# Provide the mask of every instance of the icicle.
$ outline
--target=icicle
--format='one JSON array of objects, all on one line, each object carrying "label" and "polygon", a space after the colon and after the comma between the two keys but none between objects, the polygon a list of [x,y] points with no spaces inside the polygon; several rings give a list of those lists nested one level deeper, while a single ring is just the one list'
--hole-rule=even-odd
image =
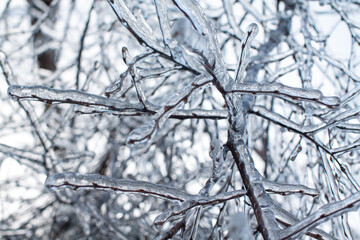
[{"label": "icicle", "polygon": [[187,211],[186,215],[185,219],[186,217],[185,229],[183,234],[182,239],[187,240],[196,239],[196,235],[199,222],[199,220],[201,212],[201,208],[195,208],[197,209],[192,209],[188,211]]},{"label": "icicle", "polygon": [[123,60],[126,65],[130,65],[129,64],[132,60],[132,59],[127,48],[127,47],[124,46],[122,49],[122,56]]},{"label": "icicle", "polygon": [[235,81],[238,82],[242,82],[242,81],[245,71],[246,68],[249,63],[250,59],[250,55],[249,53],[251,44],[253,40],[257,34],[259,30],[257,24],[253,23],[248,26],[247,31],[247,35],[242,40],[241,47],[242,45],[241,53],[237,70],[235,76]]}]

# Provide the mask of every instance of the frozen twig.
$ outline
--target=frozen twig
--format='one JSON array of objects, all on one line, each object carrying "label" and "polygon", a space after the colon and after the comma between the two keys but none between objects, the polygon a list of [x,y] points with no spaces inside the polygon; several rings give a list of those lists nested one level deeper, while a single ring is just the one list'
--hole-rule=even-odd
[{"label": "frozen twig", "polygon": [[250,111],[250,113],[260,116],[273,122],[274,123],[287,128],[293,131],[298,132],[303,134],[315,132],[325,128],[327,125],[323,123],[316,125],[308,126],[304,126],[296,123],[286,118],[281,115],[269,110],[262,106],[254,105]]},{"label": "frozen twig", "polygon": [[133,111],[138,109],[142,109],[142,106],[138,104],[133,104],[114,99],[110,99],[100,96],[76,90],[67,90],[55,89],[42,86],[31,86],[11,85],[8,89],[9,96],[15,100],[37,100],[42,101],[48,103],[68,103],[81,105],[88,106],[97,106],[104,107],[108,109],[123,111]]},{"label": "frozen twig", "polygon": [[199,92],[209,86],[212,81],[207,79],[206,76],[201,75],[196,77],[192,83],[183,89],[178,93],[170,98],[166,105],[161,108],[157,112],[154,116],[152,121],[148,124],[142,126],[132,131],[129,136],[127,142],[129,146],[133,147],[137,146],[141,146],[150,144],[152,137],[156,134],[157,130],[161,128],[167,119],[178,109],[188,102]]},{"label": "frozen twig", "polygon": [[[221,110],[214,110],[192,109],[178,109],[172,114],[171,114],[169,118],[185,120],[186,119],[226,119],[228,116],[227,111]],[[115,110],[101,109],[94,107],[79,106],[75,108],[75,112],[81,114],[109,114],[117,116],[140,116],[153,115],[157,113],[153,112],[145,111],[141,110],[132,112],[117,111]],[[158,109],[161,109],[160,105]]]},{"label": "frozen twig", "polygon": [[[278,203],[273,200],[272,199],[272,203],[277,221],[283,225],[287,227],[292,225],[300,221],[298,218],[291,213],[282,208]],[[323,240],[334,240],[338,239],[322,230],[315,228],[311,229],[306,232],[306,235],[310,236],[316,239]]]},{"label": "frozen twig", "polygon": [[293,184],[282,184],[267,180],[263,181],[264,188],[265,188],[267,192],[280,194],[282,195],[297,194],[295,193],[308,195],[314,197],[320,196],[319,195],[319,191],[315,189],[310,188],[306,186],[298,184],[297,185]]},{"label": "frozen twig", "polygon": [[129,193],[146,195],[161,198],[172,201],[186,201],[194,198],[194,196],[187,193],[179,189],[163,185],[150,183],[151,182],[140,181],[121,179],[117,179],[101,175],[95,174],[87,174],[83,175],[78,173],[68,172],[63,173],[59,173],[50,175],[46,180],[45,185],[49,189],[54,191],[63,188],[69,188],[75,190],[101,190],[118,193]]},{"label": "frozen twig", "polygon": [[244,94],[245,93],[268,95],[270,95],[298,100],[307,101],[320,104],[330,108],[334,108],[340,106],[340,99],[337,97],[327,97],[323,95],[321,91],[317,90],[313,90],[300,88],[291,87],[278,83],[261,84],[257,83],[244,83],[242,84],[238,84],[230,85],[226,88],[227,92]]},{"label": "frozen twig", "polygon": [[212,196],[196,196],[192,199],[179,204],[174,205],[172,208],[164,212],[155,219],[154,224],[158,226],[163,224],[171,218],[171,217],[183,214],[187,212],[189,210],[197,206],[201,206],[212,205],[228,201],[229,200],[241,197],[247,194],[245,190],[238,190],[236,191],[229,192],[225,192]]},{"label": "frozen twig", "polygon": [[286,239],[293,238],[300,235],[303,232],[307,231],[323,222],[327,221],[335,217],[346,213],[350,211],[356,211],[360,206],[360,192],[357,192],[348,197],[343,200],[341,200],[327,204],[323,206],[315,212],[289,227],[280,231],[279,232],[279,239]]},{"label": "frozen twig", "polygon": [[119,20],[139,42],[139,43],[144,44],[154,50],[158,52],[162,52],[166,53],[166,50],[158,44],[149,30],[141,24],[138,21],[128,8],[124,1],[122,0],[108,0],[109,3]]}]

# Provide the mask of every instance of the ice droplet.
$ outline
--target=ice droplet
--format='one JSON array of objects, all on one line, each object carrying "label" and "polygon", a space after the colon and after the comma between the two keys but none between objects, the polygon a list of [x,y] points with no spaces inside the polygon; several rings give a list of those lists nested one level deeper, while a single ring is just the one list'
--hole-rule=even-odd
[{"label": "ice droplet", "polygon": [[331,96],[329,97],[323,97],[322,100],[323,103],[329,106],[339,106],[341,101],[339,100],[341,99],[335,96]]},{"label": "ice droplet", "polygon": [[7,90],[8,96],[14,101],[19,101],[19,98],[16,93],[19,91],[19,87],[21,90],[21,86],[15,85],[10,85]]},{"label": "ice droplet", "polygon": [[210,148],[209,155],[213,160],[217,158],[218,158],[218,157],[221,153],[222,147],[221,142],[217,139],[213,140],[212,140],[210,144]]},{"label": "ice droplet", "polygon": [[247,30],[248,34],[254,35],[252,36],[255,37],[259,31],[259,28],[257,24],[256,23],[252,23],[248,26]]}]

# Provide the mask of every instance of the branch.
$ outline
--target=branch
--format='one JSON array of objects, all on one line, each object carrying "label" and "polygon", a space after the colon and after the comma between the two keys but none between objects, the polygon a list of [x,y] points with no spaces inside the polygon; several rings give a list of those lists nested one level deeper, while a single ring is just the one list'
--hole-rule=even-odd
[{"label": "branch", "polygon": [[[178,109],[172,114],[171,114],[170,118],[182,120],[191,119],[211,119],[216,120],[227,119],[228,115],[227,111],[212,109],[214,110],[194,109]],[[131,112],[118,111],[114,110],[101,109],[93,107],[79,106],[75,109],[75,113],[84,114],[111,114],[117,116],[137,116],[149,114],[157,114],[154,112],[148,112],[144,110]]]},{"label": "branch", "polygon": [[149,32],[147,28],[143,27],[143,24],[139,23],[138,21],[128,8],[123,0],[108,0],[108,2],[121,23],[126,27],[133,36],[137,39],[140,44],[144,44],[154,50],[158,52],[161,52],[166,53],[166,50],[157,43],[154,37],[154,33]]},{"label": "branch", "polygon": [[11,85],[8,89],[8,93],[12,99],[18,101],[23,99],[30,100],[37,100],[51,104],[56,102],[75,104],[87,106],[99,106],[114,110],[124,111],[128,111],[141,110],[142,106],[138,104],[133,104],[114,99],[110,99],[100,96],[76,90],[67,90],[55,89],[42,86],[31,86]]},{"label": "branch", "polygon": [[309,90],[307,89],[290,87],[279,83],[262,84],[256,83],[244,83],[242,84],[237,84],[231,85],[227,87],[227,93],[238,93],[242,94],[246,93],[266,95],[273,95],[273,96],[289,98],[295,100],[303,100],[320,104],[327,106],[325,107],[334,108],[340,106],[340,99],[337,97],[325,97],[320,90]]},{"label": "branch", "polygon": [[149,182],[121,179],[117,179],[101,175],[95,174],[87,174],[83,175],[78,173],[68,172],[49,175],[45,182],[45,186],[49,189],[53,191],[57,190],[60,188],[69,188],[75,190],[101,190],[118,193],[128,193],[146,195],[164,199],[172,201],[179,201],[183,202],[195,198],[195,196],[189,194],[181,190],[176,188],[158,184],[154,184]]},{"label": "branch", "polygon": [[356,211],[359,206],[360,208],[360,192],[358,192],[343,200],[327,204],[323,206],[315,212],[302,220],[287,228],[279,231],[279,239],[288,239],[291,237],[299,236],[304,232],[318,225],[323,222],[327,221],[335,217],[346,213],[350,211]]},{"label": "branch", "polygon": [[252,159],[247,149],[243,140],[237,139],[235,135],[231,134],[228,141],[228,146],[233,156],[235,162],[243,180],[244,185],[247,190],[247,194],[250,200],[259,226],[264,239],[278,239],[277,234],[278,230],[280,230],[275,220],[274,212],[272,206],[272,201],[266,192],[264,186],[262,182],[262,177],[258,171],[255,167]]},{"label": "branch", "polygon": [[[62,103],[75,104],[79,105],[75,110],[76,113],[87,114],[93,114],[97,113],[102,114],[108,114],[126,116],[136,116],[148,114],[154,115],[158,112],[149,111],[143,108],[143,105],[139,104],[133,104],[110,98],[106,98],[101,96],[76,90],[67,90],[55,89],[42,86],[33,86],[11,85],[8,89],[8,93],[12,99],[16,101],[23,100],[38,100],[49,104],[56,103]],[[184,109],[178,109],[169,117],[183,120],[188,119],[226,119],[228,115],[227,111],[222,110]],[[157,109],[161,109],[160,105]]]},{"label": "branch", "polygon": [[229,192],[224,192],[216,195],[214,196],[194,196],[194,198],[190,200],[188,200],[180,204],[173,205],[171,209],[167,210],[155,218],[154,223],[157,227],[162,225],[172,217],[177,215],[184,214],[189,210],[197,206],[215,205],[216,204],[220,203],[246,195],[246,191],[244,190],[239,190],[235,191]]},{"label": "branch", "polygon": [[287,195],[297,193],[308,195],[314,197],[320,196],[319,195],[319,191],[315,189],[310,188],[306,186],[298,184],[284,184],[278,183],[264,179],[263,184],[266,191],[283,195]]}]

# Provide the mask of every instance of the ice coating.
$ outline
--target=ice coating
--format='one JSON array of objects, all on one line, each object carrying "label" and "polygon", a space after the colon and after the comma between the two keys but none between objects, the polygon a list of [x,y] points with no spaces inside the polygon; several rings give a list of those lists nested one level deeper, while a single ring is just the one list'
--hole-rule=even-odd
[{"label": "ice coating", "polygon": [[158,17],[160,27],[164,41],[164,42],[167,46],[170,42],[171,40],[171,29],[170,22],[168,18],[168,10],[167,6],[163,0],[156,0],[154,1]]},{"label": "ice coating", "polygon": [[175,203],[171,208],[159,215],[158,215],[154,221],[154,226],[158,227],[162,225],[172,217],[182,214],[191,209],[198,206],[213,204],[217,204],[223,202],[240,197],[246,195],[246,191],[244,190],[235,190],[237,191],[225,192],[212,196],[198,196],[200,195],[195,196],[191,199],[181,203]]},{"label": "ice coating", "polygon": [[193,196],[179,189],[175,188],[143,181],[138,181],[122,179],[117,179],[101,175],[95,174],[83,174],[71,172],[65,172],[63,173],[59,173],[53,174],[48,177],[45,182],[45,186],[49,189],[53,191],[63,188],[69,188],[75,190],[101,190],[119,193],[132,193],[152,196],[155,197],[162,198],[173,201],[184,201],[193,198]]},{"label": "ice coating", "polygon": [[154,35],[150,33],[148,28],[147,28],[137,19],[135,17],[128,8],[124,1],[122,0],[117,0],[119,1],[114,1],[110,3],[110,4],[113,9],[113,10],[125,27],[128,28],[131,33],[137,38],[139,42],[144,44],[144,45],[157,50],[157,51],[166,52],[166,51],[163,47],[158,44],[154,37]]},{"label": "ice coating", "polygon": [[122,57],[125,64],[128,65],[132,60],[132,59],[127,48],[128,47],[123,47],[122,50]]},{"label": "ice coating", "polygon": [[192,83],[188,85],[170,98],[167,102],[165,106],[162,106],[152,118],[151,122],[136,129],[131,132],[128,137],[127,145],[133,148],[135,147],[140,149],[149,146],[158,129],[162,128],[166,121],[180,108],[184,106],[187,102],[191,101],[192,97],[197,96],[197,93],[201,91],[209,86],[211,82],[205,75],[200,75],[196,77]]},{"label": "ice coating", "polygon": [[217,139],[213,140],[212,140],[210,144],[210,148],[209,155],[211,158],[212,159],[217,159],[222,152],[222,147],[221,142]]},{"label": "ice coating", "polygon": [[227,91],[237,93],[265,94],[269,95],[280,96],[296,100],[300,99],[324,105],[331,108],[338,107],[340,104],[340,99],[334,96],[328,97],[324,96],[321,91],[312,89],[307,89],[291,87],[285,85],[280,83],[259,84],[257,83],[243,83],[241,84],[237,84],[229,85],[226,89]]},{"label": "ice coating", "polygon": [[350,196],[342,200],[341,200],[326,204],[310,215],[301,220],[294,224],[279,232],[279,239],[289,239],[290,237],[294,238],[307,230],[333,218],[333,217],[352,211],[356,211],[360,206],[360,191]]},{"label": "ice coating", "polygon": [[152,137],[156,134],[157,130],[155,121],[151,121],[150,123],[137,128],[130,132],[130,133],[127,139],[127,145],[131,148],[135,148],[133,147],[140,148],[146,148],[151,142]]},{"label": "ice coating", "polygon": [[316,197],[319,195],[319,191],[315,189],[309,188],[309,187],[298,184],[299,185],[291,184],[283,184],[270,181],[267,180],[263,182],[263,184],[267,192],[279,193],[280,194],[288,194],[299,193],[311,196]]},{"label": "ice coating", "polygon": [[8,95],[14,99],[19,100],[23,99],[28,100],[37,100],[49,103],[55,102],[70,103],[88,106],[100,106],[105,107],[110,109],[114,109],[124,111],[130,110],[132,111],[136,109],[142,109],[142,105],[128,103],[115,99],[110,99],[100,96],[76,90],[67,90],[55,89],[42,86],[33,86],[11,85],[8,89]]}]

